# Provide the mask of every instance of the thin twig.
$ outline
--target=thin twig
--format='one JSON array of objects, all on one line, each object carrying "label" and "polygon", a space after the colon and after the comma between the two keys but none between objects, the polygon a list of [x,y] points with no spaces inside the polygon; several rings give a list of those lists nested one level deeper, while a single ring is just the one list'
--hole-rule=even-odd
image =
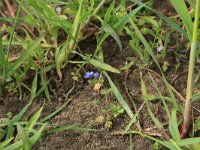
[{"label": "thin twig", "polygon": [[15,18],[15,13],[14,9],[11,5],[9,1],[10,0],[5,0],[5,2],[7,6],[9,12],[12,17]]}]

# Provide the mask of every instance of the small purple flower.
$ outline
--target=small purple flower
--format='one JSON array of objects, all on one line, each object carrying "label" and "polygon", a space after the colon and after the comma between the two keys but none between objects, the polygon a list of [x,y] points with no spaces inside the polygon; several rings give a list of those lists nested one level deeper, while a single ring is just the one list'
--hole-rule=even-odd
[{"label": "small purple flower", "polygon": [[88,72],[86,72],[84,78],[93,78],[94,76],[94,72],[92,71]]},{"label": "small purple flower", "polygon": [[94,73],[94,78],[99,78],[99,73],[97,72]]}]

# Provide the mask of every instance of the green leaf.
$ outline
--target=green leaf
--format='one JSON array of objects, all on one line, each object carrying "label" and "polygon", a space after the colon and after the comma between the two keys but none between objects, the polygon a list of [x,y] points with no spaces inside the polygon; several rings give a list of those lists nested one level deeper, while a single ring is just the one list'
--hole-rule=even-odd
[{"label": "green leaf", "polygon": [[18,122],[22,117],[26,111],[27,111],[31,104],[30,100],[29,103],[25,106],[23,108],[15,117],[13,117],[12,121],[14,122]]},{"label": "green leaf", "polygon": [[[6,65],[7,67],[6,60],[6,59],[4,55],[2,44],[2,38],[0,35],[0,67],[2,66],[4,72],[6,69]],[[1,76],[3,74],[0,74],[0,78]],[[0,68],[0,69],[1,69],[2,68]]]},{"label": "green leaf", "polygon": [[39,129],[29,140],[31,144],[32,145],[33,145],[41,138],[43,130],[45,129],[46,125],[45,123],[43,126],[39,128]]},{"label": "green leaf", "polygon": [[118,35],[116,31],[115,33],[115,31],[110,25],[105,22],[103,22],[102,26],[104,31],[113,37],[117,43],[121,51],[122,51],[122,45]]},{"label": "green leaf", "polygon": [[25,150],[30,150],[30,146],[31,147],[29,142],[28,137],[24,129],[19,125],[17,125],[17,130],[19,135],[22,140],[24,147]]},{"label": "green leaf", "polygon": [[113,92],[119,102],[124,109],[127,113],[130,118],[133,118],[134,116],[134,115],[131,109],[127,103],[124,99],[123,97],[117,88],[108,75],[104,70],[103,72],[107,78]]},{"label": "green leaf", "polygon": [[192,38],[193,26],[192,20],[189,12],[186,5],[184,0],[171,0],[171,2],[173,6],[182,20],[184,25],[186,28],[187,33],[190,40]]},{"label": "green leaf", "polygon": [[90,64],[96,67],[110,72],[117,73],[118,73],[119,75],[120,71],[109,65],[105,63],[95,59],[91,58],[85,58],[86,61]]},{"label": "green leaf", "polygon": [[75,125],[66,125],[68,126],[64,126],[58,127],[47,132],[46,134],[51,134],[61,132],[68,130],[81,131],[81,132],[92,131],[97,131],[95,129],[85,128],[78,127]]},{"label": "green leaf", "polygon": [[171,115],[171,119],[169,124],[169,128],[170,134],[171,134],[173,139],[177,142],[178,141],[180,141],[180,135],[178,127],[177,118],[176,114],[176,110],[173,110]]},{"label": "green leaf", "polygon": [[141,84],[141,89],[144,99],[146,103],[148,112],[150,116],[153,121],[157,126],[159,129],[162,129],[163,127],[156,117],[154,115],[151,110],[151,109],[149,105],[148,98],[147,90],[144,82],[142,76],[142,74],[140,74]]},{"label": "green leaf", "polygon": [[10,142],[15,138],[12,137],[0,143],[0,149],[2,149],[3,150],[5,146],[6,147],[9,143],[10,145]]},{"label": "green leaf", "polygon": [[104,19],[106,23],[108,23],[110,19],[110,17],[115,5],[115,0],[111,3],[111,4],[106,13]]},{"label": "green leaf", "polygon": [[195,144],[200,143],[200,138],[198,137],[194,138],[190,138],[184,139],[180,141],[177,141],[177,144],[182,147],[182,146],[186,146]]},{"label": "green leaf", "polygon": [[43,107],[41,107],[31,118],[26,126],[26,129],[29,134],[30,132],[33,128],[36,123],[41,115],[41,114]]},{"label": "green leaf", "polygon": [[6,74],[6,78],[7,78],[13,75],[20,65],[30,56],[35,48],[37,48],[41,41],[43,40],[44,36],[44,35],[40,36],[25,52],[15,61],[13,65],[12,64],[10,68],[9,68],[7,73]]},{"label": "green leaf", "polygon": [[34,79],[32,83],[31,91],[30,102],[32,102],[35,97],[36,92],[37,88],[37,83],[38,75],[37,71],[36,71]]},{"label": "green leaf", "polygon": [[58,74],[58,76],[60,77],[60,81],[62,78],[62,74],[61,70],[62,64],[65,60],[66,56],[66,50],[65,50],[67,47],[67,45],[63,46],[62,48],[58,47],[56,50],[55,56],[56,70]]},{"label": "green leaf", "polygon": [[14,131],[14,127],[13,122],[9,119],[5,118],[4,121],[4,122],[7,126],[7,127],[6,131],[7,129],[6,134],[6,140],[12,137],[13,137]]}]

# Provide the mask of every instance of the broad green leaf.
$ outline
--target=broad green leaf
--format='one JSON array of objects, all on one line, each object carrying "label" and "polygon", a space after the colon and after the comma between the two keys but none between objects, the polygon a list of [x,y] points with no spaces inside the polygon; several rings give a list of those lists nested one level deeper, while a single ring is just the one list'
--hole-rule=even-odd
[{"label": "broad green leaf", "polygon": [[107,78],[113,92],[119,102],[127,113],[130,118],[133,118],[134,116],[134,115],[131,109],[127,103],[124,99],[123,97],[117,88],[108,75],[104,70],[103,72],[104,74]]}]

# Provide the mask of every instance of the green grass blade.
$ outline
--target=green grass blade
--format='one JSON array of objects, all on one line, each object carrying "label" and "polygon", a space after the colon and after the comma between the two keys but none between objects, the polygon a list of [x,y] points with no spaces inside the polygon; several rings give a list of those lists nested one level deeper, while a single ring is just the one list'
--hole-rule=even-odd
[{"label": "green grass blade", "polygon": [[178,109],[179,106],[178,105],[174,95],[171,88],[164,75],[161,67],[160,66],[160,65],[152,49],[142,34],[138,28],[135,24],[131,19],[130,17],[129,19],[132,26],[135,31],[136,35],[139,37],[145,48],[151,56],[153,60],[156,64],[162,74],[163,79],[168,91],[170,95],[175,109]]},{"label": "green grass blade", "polygon": [[40,36],[28,49],[28,50],[25,51],[14,63],[9,69],[9,70],[6,74],[6,78],[7,78],[14,74],[18,67],[30,56],[35,48],[38,47],[38,46],[43,39],[44,37],[44,35]]},{"label": "green grass blade", "polygon": [[161,93],[158,88],[157,83],[156,85],[155,81],[150,73],[149,74],[150,78],[152,82],[160,97],[164,106],[166,112],[169,119],[170,119],[170,112],[168,107]]},{"label": "green grass blade", "polygon": [[194,138],[190,138],[184,139],[180,141],[177,141],[177,144],[180,146],[186,146],[194,144],[200,143],[200,137],[196,137]]},{"label": "green grass blade", "polygon": [[171,0],[171,2],[173,6],[177,12],[180,16],[181,20],[182,18],[183,23],[186,28],[187,33],[190,40],[192,38],[193,26],[192,20],[191,18],[188,10],[184,0]]},{"label": "green grass blade", "polygon": [[124,99],[123,97],[117,88],[108,75],[104,70],[103,72],[107,78],[113,92],[119,102],[127,113],[130,118],[133,118],[134,116],[134,115],[131,109],[127,103]]},{"label": "green grass blade", "polygon": [[7,144],[8,146],[9,144],[13,139],[13,137],[10,138],[0,143],[0,149],[2,149],[3,150],[5,146],[6,148]]},{"label": "green grass blade", "polygon": [[132,133],[130,133],[130,150],[133,150],[133,146],[132,139]]},{"label": "green grass blade", "polygon": [[147,96],[148,94],[147,95],[147,90],[144,82],[142,77],[142,73],[140,76],[141,80],[141,90],[145,101],[147,106],[147,110],[150,116],[153,121],[157,126],[159,129],[162,129],[163,127],[159,121],[157,119],[152,112],[150,107],[149,104]]},{"label": "green grass blade", "polygon": [[4,119],[4,123],[6,123],[7,127],[6,136],[6,140],[12,137],[13,137],[14,131],[14,127],[13,122],[9,119]]},{"label": "green grass blade", "polygon": [[17,125],[17,129],[19,136],[22,140],[23,144],[25,150],[30,150],[30,146],[31,147],[29,142],[28,137],[25,131],[22,127],[23,126]]},{"label": "green grass blade", "polygon": [[115,5],[115,1],[113,1],[110,6],[106,12],[105,17],[104,15],[104,20],[107,24],[108,23],[111,17],[111,14],[113,10]]},{"label": "green grass blade", "polygon": [[44,123],[45,122],[60,112],[61,112],[72,99],[74,97],[78,94],[78,93],[75,95],[61,106],[60,108],[56,109],[57,110],[51,113],[47,116],[44,118],[38,121],[41,123]]},{"label": "green grass blade", "polygon": [[48,86],[45,86],[44,85],[47,85],[47,82],[52,81],[50,80],[46,82],[45,77],[44,78],[45,72],[46,74],[45,68],[42,67],[41,70],[40,74],[41,84],[43,86],[44,86],[44,91],[46,97],[49,102],[51,102],[51,98],[49,93]]},{"label": "green grass blade", "polygon": [[176,23],[171,20],[170,19],[159,12],[151,8],[146,5],[144,5],[144,3],[142,1],[138,0],[131,0],[133,1],[139,5],[140,7],[142,5],[146,8],[154,12],[155,13],[162,19],[169,24],[172,28],[181,33],[186,37],[188,38],[188,36],[186,32]]},{"label": "green grass blade", "polygon": [[21,139],[20,141],[14,143],[4,148],[3,150],[18,150],[22,147],[23,143]]},{"label": "green grass blade", "polygon": [[42,133],[44,130],[46,126],[46,124],[43,125],[43,126],[39,128],[39,129],[29,140],[31,144],[32,145],[33,145],[41,138],[42,134]]},{"label": "green grass blade", "polygon": [[18,20],[19,19],[22,7],[22,0],[21,0],[19,4],[18,11],[17,9],[17,13],[12,29],[11,34],[9,39],[9,43],[7,53],[6,60],[8,60],[10,52],[12,42],[14,34],[14,33]]},{"label": "green grass blade", "polygon": [[133,134],[136,134],[140,135],[144,137],[146,137],[162,145],[170,150],[176,150],[176,148],[174,147],[175,146],[170,143],[171,142],[166,141],[162,141],[153,137],[147,135],[140,132],[134,131],[129,131]]},{"label": "green grass blade", "polygon": [[23,108],[15,117],[13,117],[12,121],[14,122],[18,122],[22,117],[28,109],[30,107],[31,103],[29,100],[29,103],[25,106]]},{"label": "green grass blade", "polygon": [[[2,44],[2,38],[0,34],[0,66],[2,66],[3,70],[3,72],[6,68],[7,64],[6,63],[6,59],[4,55]],[[1,73],[0,75],[1,77]]]},{"label": "green grass blade", "polygon": [[43,107],[41,107],[31,118],[26,126],[26,130],[29,134],[30,132],[33,128],[36,123],[41,115],[41,114]]},{"label": "green grass blade", "polygon": [[[114,30],[119,32],[120,30],[121,32],[122,27],[123,29],[125,25],[129,22],[129,18],[128,16],[132,17],[135,16],[136,13],[143,8],[146,4],[143,4],[139,6],[135,9],[130,12],[130,13],[119,19],[120,20],[116,22],[113,26],[113,28]],[[104,33],[101,37],[98,42],[98,46],[101,46],[102,44],[109,35],[108,33]]]},{"label": "green grass blade", "polygon": [[180,135],[178,127],[177,119],[176,112],[177,111],[173,110],[171,116],[170,125],[169,123],[169,128],[170,134],[171,134],[173,139],[177,142],[178,141],[180,141]]},{"label": "green grass blade", "polygon": [[105,63],[95,59],[91,58],[85,58],[86,61],[90,64],[96,67],[110,72],[117,73],[118,73],[119,75],[120,71],[109,65]]},{"label": "green grass blade", "polygon": [[[50,79],[42,85],[42,86],[37,92],[35,95],[35,98],[41,94],[45,89],[46,87],[47,89],[47,86],[51,81],[53,78]],[[47,99],[48,99],[48,98],[47,97]]]},{"label": "green grass blade", "polygon": [[58,127],[47,132],[46,134],[52,134],[65,131],[67,130],[71,130],[84,132],[91,131],[96,131],[98,130],[88,128],[84,128],[78,127],[75,125],[66,125],[68,126],[64,126]]},{"label": "green grass blade", "polygon": [[122,50],[122,45],[118,35],[115,31],[110,25],[105,22],[102,23],[103,30],[114,38],[118,45],[120,49],[121,52]]},{"label": "green grass blade", "polygon": [[28,101],[32,102],[35,97],[36,92],[37,88],[37,86],[38,74],[36,70],[35,76],[32,83],[31,89],[31,93],[30,100]]}]

